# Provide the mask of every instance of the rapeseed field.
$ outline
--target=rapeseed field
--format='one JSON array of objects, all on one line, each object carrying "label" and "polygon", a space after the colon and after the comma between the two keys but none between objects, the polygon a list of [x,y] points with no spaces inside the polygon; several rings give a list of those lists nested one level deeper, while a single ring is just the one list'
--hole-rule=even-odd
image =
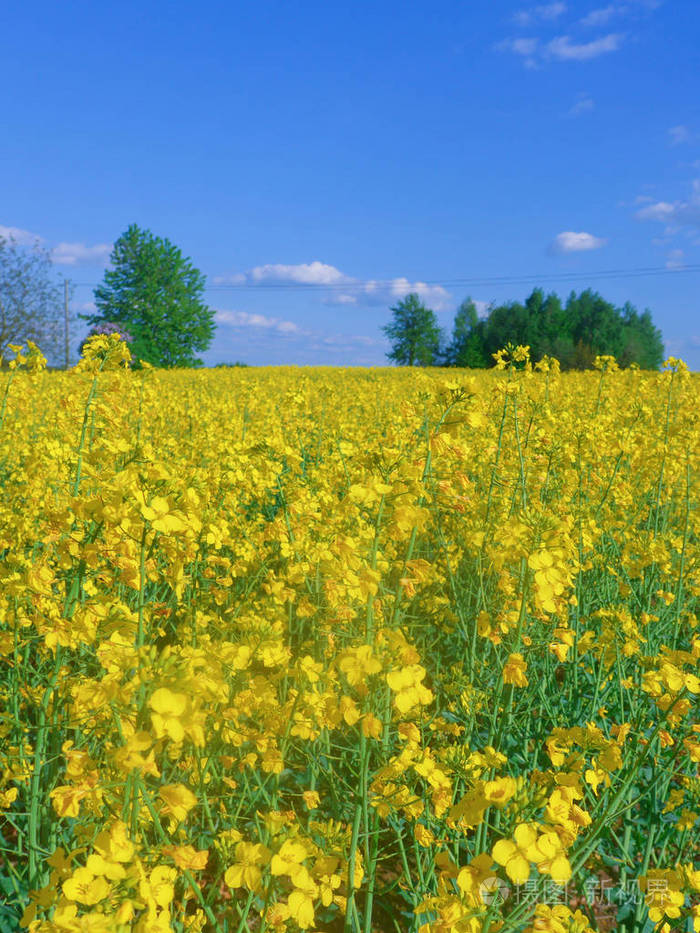
[{"label": "rapeseed field", "polygon": [[595,371],[563,374],[553,359],[531,367],[526,348],[507,348],[491,371],[275,368],[161,371],[129,368],[127,347],[116,337],[93,337],[72,372],[48,372],[36,347],[18,348],[0,378],[0,930],[164,933],[168,931],[311,931],[477,933],[700,930],[700,701],[699,378],[673,358],[660,373],[618,369],[613,358],[598,358]]}]

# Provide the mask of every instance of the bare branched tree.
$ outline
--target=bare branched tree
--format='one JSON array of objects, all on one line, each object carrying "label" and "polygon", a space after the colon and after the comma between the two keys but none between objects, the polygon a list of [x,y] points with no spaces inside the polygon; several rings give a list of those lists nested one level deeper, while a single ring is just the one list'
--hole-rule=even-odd
[{"label": "bare branched tree", "polygon": [[19,243],[12,237],[0,237],[0,354],[4,355],[8,344],[21,344],[28,340],[34,341],[50,360],[61,360],[62,313],[62,296],[58,282],[54,276],[50,253],[42,247],[38,241],[29,247]]}]

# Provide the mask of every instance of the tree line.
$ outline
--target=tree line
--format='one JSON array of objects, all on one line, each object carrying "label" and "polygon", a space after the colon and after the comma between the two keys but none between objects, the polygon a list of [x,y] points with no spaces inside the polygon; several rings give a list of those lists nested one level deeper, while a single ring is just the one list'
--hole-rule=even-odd
[{"label": "tree line", "polygon": [[514,301],[491,306],[485,315],[480,317],[475,302],[468,297],[458,308],[450,337],[439,327],[436,314],[421,301],[418,294],[410,294],[391,309],[392,321],[382,329],[392,345],[387,358],[400,365],[445,366],[484,368],[494,365],[494,354],[508,344],[529,346],[531,358],[536,362],[546,355],[558,359],[562,369],[588,369],[597,355],[613,355],[623,367],[635,364],[644,369],[658,369],[664,359],[664,346],[661,331],[654,325],[650,310],[639,311],[628,302],[618,308],[590,288],[577,294],[572,291],[565,302],[555,293],[545,294],[541,288],[535,288],[523,303]]},{"label": "tree line", "polygon": [[[494,354],[508,344],[529,346],[533,362],[546,355],[558,359],[563,369],[588,369],[597,355],[613,355],[623,367],[634,363],[645,369],[658,369],[664,358],[663,338],[648,309],[640,313],[629,302],[618,308],[591,289],[571,294],[565,301],[536,287],[524,301],[492,305],[482,317],[469,297],[458,308],[450,337],[439,328],[436,314],[412,292],[391,309],[393,319],[383,329],[392,345],[387,358],[400,365],[445,366],[484,368],[494,365]],[[91,334],[120,332],[129,342],[134,359],[158,366],[201,366],[197,353],[207,350],[215,333],[214,311],[204,302],[205,278],[173,243],[133,224],[116,240],[102,284],[94,292],[95,313],[81,315]],[[50,255],[37,241],[30,250],[0,235],[0,355],[10,343],[21,343],[30,338],[50,352],[60,345],[63,328],[60,290],[52,275]]]}]

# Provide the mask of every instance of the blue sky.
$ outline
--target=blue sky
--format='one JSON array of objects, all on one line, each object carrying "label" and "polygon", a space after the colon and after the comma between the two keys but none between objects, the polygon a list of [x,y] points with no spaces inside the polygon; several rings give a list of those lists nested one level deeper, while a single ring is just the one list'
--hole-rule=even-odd
[{"label": "blue sky", "polygon": [[[418,291],[449,331],[458,302],[469,294],[479,303],[524,298],[535,284],[562,294],[592,286],[611,301],[650,308],[671,353],[700,370],[700,55],[700,10],[696,0],[574,0],[528,5],[507,0],[408,2],[184,2],[7,4],[0,18],[3,38],[2,145],[0,149],[0,233],[13,232],[18,240],[38,236],[52,252],[59,272],[75,282],[74,306],[84,311],[103,273],[111,244],[131,222],[174,241],[208,277],[207,301],[217,310],[217,334],[206,362],[382,365],[387,348],[380,329],[390,318],[389,306],[409,291]],[[654,274],[606,276],[603,271],[651,270]]]}]

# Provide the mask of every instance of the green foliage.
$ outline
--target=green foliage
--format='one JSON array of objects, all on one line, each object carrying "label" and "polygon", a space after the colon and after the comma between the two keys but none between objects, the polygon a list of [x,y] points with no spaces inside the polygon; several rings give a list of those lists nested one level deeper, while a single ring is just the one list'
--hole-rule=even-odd
[{"label": "green foliage", "polygon": [[424,305],[417,294],[411,293],[389,310],[393,312],[393,320],[382,329],[392,344],[392,349],[386,356],[399,365],[417,366],[437,365],[439,359],[441,334],[435,313]]},{"label": "green foliage", "polygon": [[131,347],[135,359],[159,366],[194,366],[202,364],[194,353],[207,350],[215,331],[214,313],[203,301],[205,278],[170,240],[160,238],[134,224],[116,241],[111,257],[112,268],[106,271],[103,284],[95,290],[95,302],[99,313],[85,318],[92,325],[108,322],[120,325],[134,337]]},{"label": "green foliage", "polygon": [[445,353],[445,364],[465,368],[485,368],[489,363],[485,356],[479,335],[478,325],[479,321],[476,305],[471,298],[467,298],[461,304],[456,314],[454,323],[452,340]]},{"label": "green foliage", "polygon": [[614,355],[623,367],[634,363],[645,369],[658,369],[663,360],[664,352],[661,332],[654,326],[649,310],[639,313],[629,302],[619,309],[593,291],[572,292],[564,305],[556,294],[545,295],[541,289],[534,289],[524,304],[512,302],[493,307],[485,319],[479,320],[470,298],[461,304],[456,316],[452,340],[445,357],[447,365],[479,368],[493,365],[493,354],[509,343],[529,346],[532,360],[537,361],[546,355],[557,358],[563,369],[588,369],[597,355]]}]

